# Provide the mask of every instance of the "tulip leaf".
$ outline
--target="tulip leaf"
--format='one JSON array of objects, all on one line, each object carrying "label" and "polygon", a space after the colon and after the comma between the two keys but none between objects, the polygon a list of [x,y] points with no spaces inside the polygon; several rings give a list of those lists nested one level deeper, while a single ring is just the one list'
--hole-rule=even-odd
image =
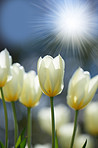
[{"label": "tulip leaf", "polygon": [[26,128],[24,128],[21,133],[21,137],[22,141],[25,136],[25,134]]},{"label": "tulip leaf", "polygon": [[55,148],[58,148],[58,144],[57,133],[55,133]]},{"label": "tulip leaf", "polygon": [[[16,143],[15,148],[20,148],[20,146],[24,140],[25,138],[26,140],[25,135],[25,130],[27,129],[24,128],[19,137]],[[24,148],[24,147],[23,146],[23,148]]]},{"label": "tulip leaf", "polygon": [[82,148],[86,148],[87,142],[87,138],[83,146],[82,147]]},{"label": "tulip leaf", "polygon": [[25,148],[27,139],[25,137],[24,139],[17,148]]},{"label": "tulip leaf", "polygon": [[0,148],[5,148],[2,142],[0,140]]}]

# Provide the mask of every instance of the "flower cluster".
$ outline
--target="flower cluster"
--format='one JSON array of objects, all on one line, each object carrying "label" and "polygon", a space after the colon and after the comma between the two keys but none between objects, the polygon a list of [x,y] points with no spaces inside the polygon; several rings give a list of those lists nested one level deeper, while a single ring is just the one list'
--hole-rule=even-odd
[{"label": "flower cluster", "polygon": [[4,49],[0,54],[0,87],[3,87],[3,90],[5,101],[11,102],[13,101],[17,101],[19,99],[20,102],[24,104],[24,105],[28,107],[32,107],[36,105],[38,102],[41,96],[41,90],[39,84],[38,76],[36,75],[35,71],[31,71],[27,73],[25,72],[24,67],[17,63],[12,64],[12,58],[9,54],[9,53],[6,48],[5,51]]},{"label": "flower cluster", "polygon": [[[28,115],[28,121],[27,119],[28,127],[28,132],[27,130],[28,138],[28,148],[32,147],[31,146],[31,117],[30,112],[31,114],[31,108],[39,104],[40,99],[42,94],[42,92],[46,95],[50,97],[51,109],[51,123],[49,118],[49,126],[51,125],[53,127],[51,128],[49,127],[45,125],[45,123],[47,119],[45,118],[48,114],[50,117],[50,109],[43,109],[39,114],[39,119],[42,126],[46,127],[47,130],[48,131],[52,129],[52,148],[55,148],[55,144],[56,130],[54,129],[58,129],[61,125],[69,121],[68,117],[70,113],[66,107],[65,106],[61,106],[55,107],[55,113],[54,111],[53,98],[61,93],[64,87],[64,83],[63,83],[65,68],[65,63],[63,59],[60,55],[54,58],[48,55],[43,58],[40,57],[38,61],[37,67],[37,71],[38,75],[36,75],[35,71],[32,70],[27,73],[25,72],[24,67],[17,63],[12,64],[12,58],[7,50],[6,48],[5,50],[1,51],[0,56],[0,84],[1,96],[3,103],[5,115],[5,123],[6,121],[5,127],[6,131],[5,144],[5,148],[7,148],[8,133],[7,114],[6,106],[5,101],[13,103],[12,104],[13,112],[15,123],[15,144],[17,143],[18,133],[18,128],[16,114],[14,102],[18,100],[24,105],[27,107]],[[91,101],[95,94],[97,89],[98,89],[98,75],[92,78],[90,78],[90,76],[89,72],[84,72],[82,68],[78,68],[70,80],[68,88],[67,98],[67,102],[70,107],[76,110],[76,114],[75,119],[77,122],[77,114],[79,110],[84,108]],[[94,121],[90,121],[89,115],[86,116],[88,116],[87,120],[85,124],[87,124],[87,121],[91,122],[92,124],[96,123]],[[73,147],[75,133],[74,135],[71,144],[71,148]],[[88,107],[85,114],[89,114],[90,107],[89,109]],[[63,128],[59,130],[59,134],[63,133]],[[74,133],[76,132],[76,124],[75,126]],[[59,120],[61,116],[64,120]],[[94,131],[92,127],[90,132]],[[68,126],[66,130],[67,132],[68,128]],[[56,124],[56,128],[55,127],[55,122]],[[68,112],[68,114],[65,113]],[[88,125],[91,126],[91,124]],[[46,116],[44,115],[47,114]],[[95,133],[97,132],[96,130]]]}]

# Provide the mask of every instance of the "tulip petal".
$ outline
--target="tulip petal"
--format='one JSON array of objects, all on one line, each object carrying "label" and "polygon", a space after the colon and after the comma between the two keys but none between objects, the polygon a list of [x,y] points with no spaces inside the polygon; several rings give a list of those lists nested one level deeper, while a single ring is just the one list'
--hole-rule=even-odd
[{"label": "tulip petal", "polygon": [[6,49],[0,52],[0,67],[2,68],[6,68],[6,60],[8,60],[9,55],[7,50]]},{"label": "tulip petal", "polygon": [[37,64],[37,70],[38,72],[41,65],[42,59],[42,58],[40,57]]},{"label": "tulip petal", "polygon": [[39,68],[39,62],[38,64],[38,74],[40,86],[42,90],[46,95],[47,93],[44,87],[42,86],[45,84],[46,78],[46,74],[47,68],[45,68],[45,64],[43,60],[39,59],[41,60],[39,61],[40,63],[41,61],[40,66]]},{"label": "tulip petal", "polygon": [[72,93],[69,91],[73,91],[74,87],[75,84],[79,81],[80,77],[80,75],[82,75],[83,70],[80,68],[78,68],[74,73],[71,79],[70,80],[68,87],[68,94]]},{"label": "tulip petal", "polygon": [[87,96],[83,103],[84,104],[83,107],[87,105],[92,99],[94,97],[95,93],[98,88],[98,75],[96,76],[90,80],[89,84],[88,93],[87,91]]},{"label": "tulip petal", "polygon": [[[0,68],[0,87],[2,87],[6,84],[8,77],[8,72],[7,68]],[[11,79],[11,77],[8,78]]]},{"label": "tulip petal", "polygon": [[59,54],[59,58],[60,68],[64,76],[65,68],[65,63],[61,56]]},{"label": "tulip petal", "polygon": [[[63,78],[62,80],[63,76],[63,75],[59,69],[55,71],[56,75],[55,73],[55,81],[54,94],[60,94],[63,89],[64,85],[63,82]],[[58,80],[58,78],[59,78],[59,79]]]},{"label": "tulip petal", "polygon": [[58,56],[54,58],[53,61],[53,62],[55,69],[60,69],[60,56]]},{"label": "tulip petal", "polygon": [[50,56],[48,55],[44,57],[43,60],[45,64],[45,66],[47,69],[50,65],[50,64],[53,60],[54,59]]},{"label": "tulip petal", "polygon": [[[51,96],[53,92],[54,86],[54,82],[53,84],[54,78],[53,72],[52,74],[51,72],[47,67],[46,69],[46,79],[44,85],[44,87],[49,97],[50,96]],[[53,67],[52,68],[54,71]],[[53,66],[53,65],[52,64],[52,66]]]}]

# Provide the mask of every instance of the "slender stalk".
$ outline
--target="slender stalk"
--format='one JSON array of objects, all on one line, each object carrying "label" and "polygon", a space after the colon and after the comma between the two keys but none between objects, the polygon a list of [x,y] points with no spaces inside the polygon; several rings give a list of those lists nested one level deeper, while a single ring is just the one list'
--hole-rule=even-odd
[{"label": "slender stalk", "polygon": [[51,113],[52,125],[52,148],[55,148],[55,124],[54,111],[53,98],[54,97],[50,97],[51,109]]},{"label": "slender stalk", "polygon": [[74,126],[73,133],[71,141],[71,144],[70,148],[73,148],[75,136],[76,132],[77,124],[78,110],[76,110],[75,113]]},{"label": "slender stalk", "polygon": [[1,92],[2,100],[4,109],[5,119],[5,148],[9,147],[8,146],[8,120],[7,111],[6,104],[4,99],[3,88],[2,87],[0,88]]},{"label": "slender stalk", "polygon": [[15,132],[14,130],[15,134],[14,132],[15,138],[14,136],[15,140],[15,144],[16,144],[18,137],[18,126],[16,114],[15,106],[15,102],[11,102],[13,113],[14,118],[14,122]]},{"label": "slender stalk", "polygon": [[27,137],[28,135],[27,139],[28,143],[28,148],[31,148],[31,108],[29,106],[27,109],[28,113],[27,117],[28,115],[28,118],[27,125],[28,123],[27,128]]}]

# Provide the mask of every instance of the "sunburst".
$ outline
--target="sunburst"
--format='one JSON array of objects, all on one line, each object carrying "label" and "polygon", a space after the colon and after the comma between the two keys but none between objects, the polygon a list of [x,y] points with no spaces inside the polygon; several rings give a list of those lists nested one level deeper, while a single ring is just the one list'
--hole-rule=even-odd
[{"label": "sunburst", "polygon": [[96,12],[96,6],[91,4],[90,1],[70,0],[60,0],[62,1],[56,0],[46,0],[42,3],[44,5],[40,6],[40,8],[42,11],[42,15],[37,23],[38,23],[38,28],[40,28],[40,35],[41,33],[43,34],[43,38],[47,40],[48,43],[46,49],[49,45],[53,44],[52,48],[59,48],[59,49],[63,48],[67,50],[67,51],[71,48],[73,53],[84,54],[88,52],[88,49],[93,48],[91,47],[95,44],[97,37],[98,39],[98,16]]}]

